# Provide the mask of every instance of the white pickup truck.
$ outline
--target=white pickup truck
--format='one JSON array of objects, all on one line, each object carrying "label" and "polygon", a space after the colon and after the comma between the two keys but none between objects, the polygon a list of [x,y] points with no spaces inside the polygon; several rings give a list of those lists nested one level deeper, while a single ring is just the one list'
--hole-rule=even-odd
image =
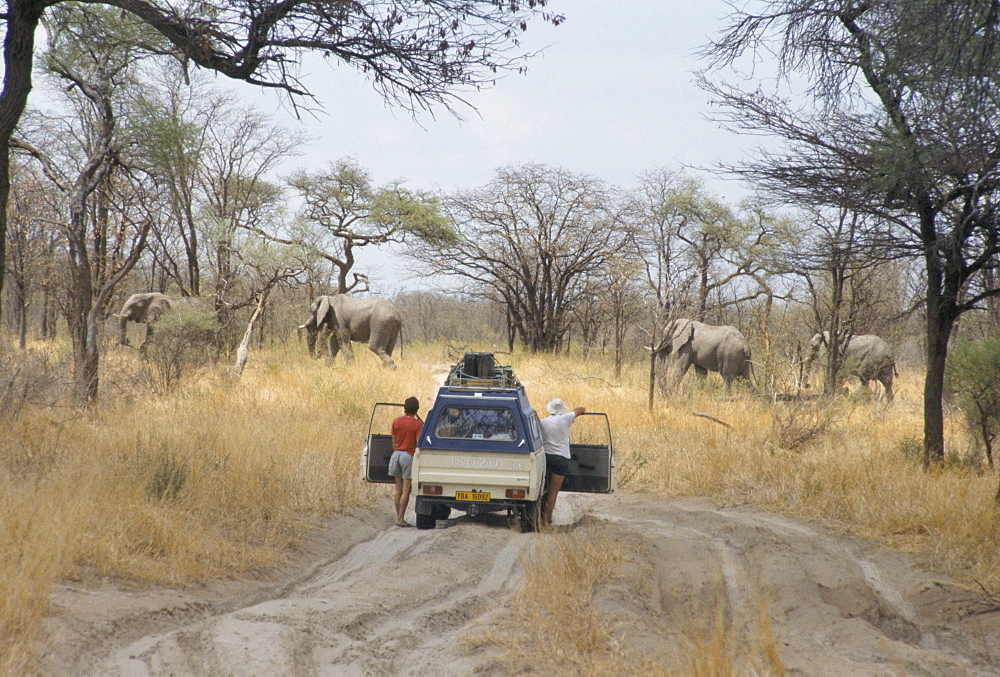
[{"label": "white pickup truck", "polygon": [[[452,508],[473,515],[488,512],[506,511],[526,531],[538,530],[546,486],[545,457],[538,418],[511,367],[497,364],[492,353],[469,353],[453,367],[427,415],[415,453],[412,476],[417,528],[434,529],[437,520],[449,518]],[[605,413],[587,413],[571,427],[571,466],[561,491],[607,493],[616,489],[616,469],[609,422]],[[369,430],[362,452],[361,475],[366,482],[391,483],[395,480],[388,475],[388,462],[392,452],[391,421],[401,413],[401,404],[377,403],[373,410]]]}]

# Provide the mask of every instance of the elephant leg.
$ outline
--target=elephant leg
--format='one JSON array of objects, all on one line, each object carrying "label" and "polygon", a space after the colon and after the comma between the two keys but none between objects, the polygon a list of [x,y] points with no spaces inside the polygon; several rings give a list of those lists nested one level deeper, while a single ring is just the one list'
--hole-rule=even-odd
[{"label": "elephant leg", "polygon": [[353,349],[351,345],[351,338],[349,333],[345,331],[341,331],[338,338],[339,338],[340,344],[345,356],[345,360],[352,363],[354,359]]},{"label": "elephant leg", "polygon": [[731,372],[725,370],[722,372],[720,372],[723,379],[724,384],[723,393],[727,395],[730,391],[732,383],[734,376]]},{"label": "elephant leg", "polygon": [[862,388],[870,390],[870,380],[859,376],[859,380]]},{"label": "elephant leg", "polygon": [[[400,334],[400,329],[394,329],[391,335],[385,343],[384,349],[385,353],[391,357],[394,351],[397,339]],[[400,356],[402,356],[402,347],[400,351]]]},{"label": "elephant leg", "polygon": [[889,402],[893,402],[894,396],[892,386],[892,381],[891,377],[882,381],[885,391],[886,397]]},{"label": "elephant leg", "polygon": [[331,331],[327,340],[327,351],[331,360],[335,359],[340,349],[340,342],[338,334],[336,331]]},{"label": "elephant leg", "polygon": [[691,357],[683,354],[678,356],[677,360],[675,364],[673,377],[671,385],[671,389],[676,388],[679,383],[691,365]]},{"label": "elephant leg", "polygon": [[383,366],[390,369],[396,369],[396,364],[387,350],[378,345],[372,344],[370,343],[368,347],[374,353],[379,356],[383,363]]},{"label": "elephant leg", "polygon": [[153,334],[153,329],[151,325],[147,323],[143,341],[140,345],[138,351],[141,359],[146,359],[147,351],[147,347],[150,341]]}]

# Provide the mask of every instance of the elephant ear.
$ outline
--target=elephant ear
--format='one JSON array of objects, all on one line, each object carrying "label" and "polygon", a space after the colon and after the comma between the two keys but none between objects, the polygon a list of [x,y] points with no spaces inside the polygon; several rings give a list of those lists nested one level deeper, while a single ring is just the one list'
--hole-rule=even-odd
[{"label": "elephant ear", "polygon": [[[332,308],[328,296],[323,296],[318,299],[318,304],[315,315],[317,327],[321,327],[327,319],[328,314],[331,314]],[[332,316],[329,323],[332,327],[334,323],[334,319]]]},{"label": "elephant ear", "polygon": [[154,322],[160,318],[163,313],[171,307],[169,300],[162,298],[155,298],[150,301],[146,314],[148,322]]},{"label": "elephant ear", "polygon": [[674,334],[672,345],[673,352],[677,352],[693,339],[695,326],[691,321],[686,321],[678,327]]}]

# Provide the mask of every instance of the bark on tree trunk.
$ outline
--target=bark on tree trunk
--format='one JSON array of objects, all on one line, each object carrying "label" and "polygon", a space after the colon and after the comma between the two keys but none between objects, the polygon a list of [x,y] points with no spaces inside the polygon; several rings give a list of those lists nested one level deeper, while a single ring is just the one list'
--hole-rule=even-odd
[{"label": "bark on tree trunk", "polygon": [[944,426],[943,405],[945,369],[950,336],[959,315],[958,302],[964,281],[963,262],[955,259],[956,253],[942,249],[937,239],[931,236],[934,232],[934,214],[929,212],[922,217],[921,230],[926,246],[924,257],[927,277],[926,318],[927,351],[924,393],[924,466],[942,462],[944,458]]},{"label": "bark on tree trunk", "polygon": [[28,305],[27,298],[27,292],[23,283],[15,281],[15,292],[14,294],[16,303],[17,317],[18,344],[20,350],[26,350],[27,319],[27,309]]},{"label": "bark on tree trunk", "polygon": [[940,310],[940,298],[938,294],[934,306],[939,311],[934,313],[930,312],[932,294],[929,294],[928,303],[927,334],[927,355],[924,394],[924,460],[925,466],[943,461],[944,455],[944,425],[943,410],[944,378],[948,341],[954,320]]},{"label": "bark on tree trunk", "polygon": [[249,321],[245,332],[236,352],[237,356],[234,366],[234,370],[237,376],[241,375],[248,358],[249,347],[253,333],[255,323],[264,312],[271,287],[266,287],[262,292],[256,308]]},{"label": "bark on tree trunk", "polygon": [[7,3],[6,28],[4,39],[4,75],[3,88],[0,92],[0,297],[2,297],[6,268],[7,213],[10,194],[10,139],[23,113],[32,85],[32,75],[35,32],[46,5],[38,0],[11,0]]}]

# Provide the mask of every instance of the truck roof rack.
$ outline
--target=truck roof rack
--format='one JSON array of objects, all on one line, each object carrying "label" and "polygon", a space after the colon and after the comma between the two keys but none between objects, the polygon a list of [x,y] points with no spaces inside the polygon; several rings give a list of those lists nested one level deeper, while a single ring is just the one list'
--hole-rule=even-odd
[{"label": "truck roof rack", "polygon": [[522,388],[521,384],[515,375],[511,366],[497,364],[492,353],[466,353],[462,359],[451,368],[444,384],[447,387],[458,390],[495,391],[508,391]]}]

